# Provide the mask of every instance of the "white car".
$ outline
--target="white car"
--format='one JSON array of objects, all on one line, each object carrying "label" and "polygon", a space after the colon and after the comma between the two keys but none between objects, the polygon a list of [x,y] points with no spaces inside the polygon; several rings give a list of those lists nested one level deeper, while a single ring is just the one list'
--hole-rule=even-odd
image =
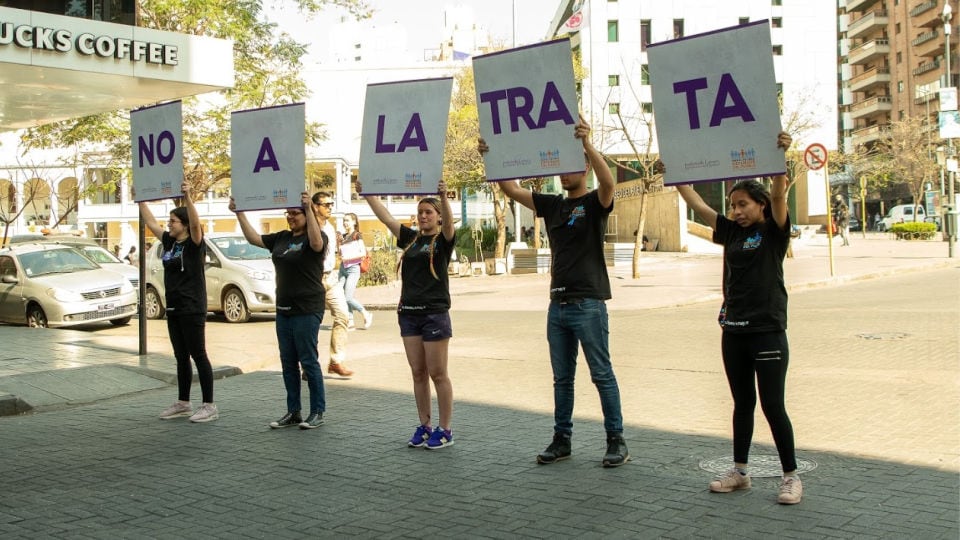
[{"label": "white car", "polygon": [[14,245],[0,251],[0,321],[37,327],[63,327],[107,321],[115,325],[127,325],[137,310],[137,294],[130,282],[119,274],[102,268],[74,249],[66,246],[48,243],[29,243]]},{"label": "white car", "polygon": [[[925,219],[925,210],[923,205],[914,206],[913,204],[906,204],[904,205],[898,205],[891,207],[885,217],[880,220],[876,225],[877,231],[882,232],[889,231],[892,226],[897,223],[910,222],[917,221],[922,223]],[[916,216],[914,216],[914,209],[916,208]]]},{"label": "white car", "polygon": [[[251,313],[271,313],[275,311],[275,274],[270,252],[265,249],[249,244],[241,233],[211,233],[204,236],[207,247],[207,261],[205,269],[207,302],[209,312],[222,313],[228,322],[245,322],[249,320]],[[165,291],[161,259],[163,246],[158,240],[141,260],[146,266],[144,316],[149,319],[161,319],[165,313]]]}]

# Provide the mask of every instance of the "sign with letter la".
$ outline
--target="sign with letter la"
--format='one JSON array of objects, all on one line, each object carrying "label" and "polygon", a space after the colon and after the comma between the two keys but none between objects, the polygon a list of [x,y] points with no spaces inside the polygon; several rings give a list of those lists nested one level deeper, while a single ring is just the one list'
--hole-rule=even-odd
[{"label": "sign with letter la", "polygon": [[136,202],[150,201],[181,196],[184,171],[182,147],[182,102],[178,101],[131,111],[130,115],[131,137],[132,171]]},{"label": "sign with letter la", "polygon": [[453,78],[444,78],[374,84],[367,85],[364,108],[360,157],[360,181],[365,195],[403,195],[436,194],[442,177],[444,152]]},{"label": "sign with letter la", "polygon": [[490,148],[484,156],[486,177],[490,181],[548,176],[585,171],[585,162],[582,143],[574,137],[574,128],[579,119],[569,38],[474,57],[473,63],[480,132]]},{"label": "sign with letter la", "polygon": [[654,44],[648,46],[653,103],[660,157],[665,166],[664,184],[673,184],[779,175],[785,173],[784,150],[777,148],[776,139],[781,127],[768,20]]},{"label": "sign with letter la", "polygon": [[301,194],[305,189],[305,108],[303,103],[232,112],[231,117],[231,191],[238,211],[243,211],[297,207],[301,207]]}]

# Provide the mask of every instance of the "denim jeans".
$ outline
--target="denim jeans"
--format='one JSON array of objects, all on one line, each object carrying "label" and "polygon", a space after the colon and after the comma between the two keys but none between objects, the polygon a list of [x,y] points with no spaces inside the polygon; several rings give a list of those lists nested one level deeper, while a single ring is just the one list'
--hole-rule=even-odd
[{"label": "denim jeans", "polygon": [[279,348],[283,379],[287,394],[287,412],[301,411],[301,386],[300,365],[307,375],[307,384],[310,395],[310,413],[325,412],[325,401],[322,371],[318,361],[318,335],[322,314],[316,313],[297,315],[288,315],[276,313],[276,331]]},{"label": "denim jeans", "polygon": [[618,385],[610,360],[609,345],[609,329],[607,308],[603,300],[585,299],[580,303],[563,304],[559,301],[551,301],[548,312],[547,334],[554,380],[555,422],[555,432],[571,435],[573,426],[572,419],[574,403],[574,383],[579,346],[583,348],[592,380],[599,393],[604,420],[604,428],[609,433],[622,433],[623,429],[620,397]]},{"label": "denim jeans", "polygon": [[353,319],[353,312],[364,312],[364,306],[354,299],[354,295],[361,273],[359,264],[348,266],[341,266],[339,270],[339,286],[343,289],[351,320]]}]

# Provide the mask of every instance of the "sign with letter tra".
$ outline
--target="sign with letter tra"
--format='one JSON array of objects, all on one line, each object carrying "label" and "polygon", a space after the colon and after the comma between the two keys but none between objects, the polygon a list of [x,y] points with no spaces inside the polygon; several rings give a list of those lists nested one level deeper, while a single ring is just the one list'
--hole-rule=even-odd
[{"label": "sign with letter tra", "polygon": [[231,190],[238,211],[243,211],[297,207],[301,207],[301,194],[305,189],[305,108],[303,103],[257,109],[236,111],[231,114]]},{"label": "sign with letter tra", "polygon": [[585,170],[583,145],[574,135],[574,129],[579,119],[569,38],[474,57],[473,63],[480,132],[490,148],[484,157],[487,180],[492,181],[557,175]]},{"label": "sign with letter tra", "polygon": [[781,126],[768,20],[748,24],[649,45],[648,50],[654,112],[660,157],[665,166],[664,184],[673,184],[779,175],[785,173],[784,151],[775,145]]},{"label": "sign with letter tra", "polygon": [[133,180],[136,202],[150,201],[181,196],[184,171],[182,144],[182,102],[178,100],[164,104],[135,110],[130,112],[132,167]]},{"label": "sign with letter tra", "polygon": [[367,86],[364,108],[360,157],[360,180],[364,195],[405,195],[436,194],[443,170],[443,160],[453,78],[441,78],[373,84]]}]

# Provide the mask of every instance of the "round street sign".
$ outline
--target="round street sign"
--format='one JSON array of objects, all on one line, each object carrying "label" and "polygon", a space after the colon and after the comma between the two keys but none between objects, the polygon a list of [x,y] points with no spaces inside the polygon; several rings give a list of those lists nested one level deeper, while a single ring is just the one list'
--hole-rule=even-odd
[{"label": "round street sign", "polygon": [[811,143],[806,149],[804,153],[804,161],[810,170],[818,170],[825,166],[827,162],[827,150],[821,143]]}]

